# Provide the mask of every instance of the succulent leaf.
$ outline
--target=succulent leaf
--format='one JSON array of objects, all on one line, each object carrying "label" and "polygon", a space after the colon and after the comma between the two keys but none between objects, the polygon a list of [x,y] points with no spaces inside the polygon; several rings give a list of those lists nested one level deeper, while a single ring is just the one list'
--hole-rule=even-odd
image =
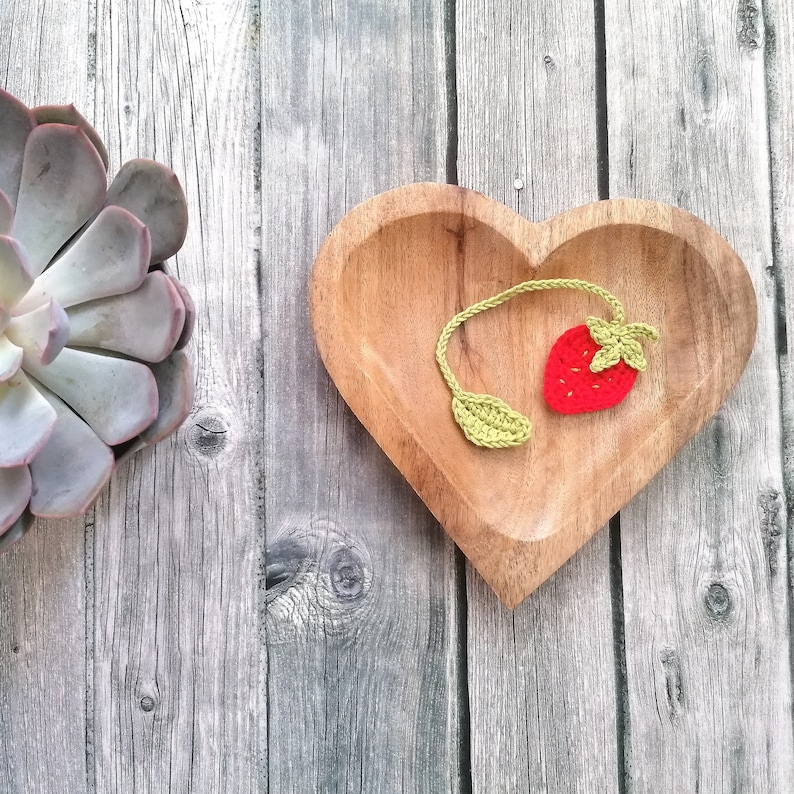
[{"label": "succulent leaf", "polygon": [[27,509],[14,524],[0,536],[0,554],[4,553],[18,542],[30,529],[33,523],[33,516]]},{"label": "succulent leaf", "polygon": [[85,134],[97,151],[107,171],[108,165],[108,156],[106,148],[97,132],[93,127],[77,110],[73,104],[66,105],[45,105],[34,108],[30,111],[39,125],[53,123],[69,125],[80,128]]},{"label": "succulent leaf", "polygon": [[192,409],[195,385],[192,365],[184,352],[177,350],[161,363],[154,364],[151,368],[156,380],[159,398],[158,417],[141,435],[141,440],[148,445],[156,443],[173,433],[185,420]]},{"label": "succulent leaf", "polygon": [[128,162],[123,166],[109,188],[105,204],[123,207],[133,213],[150,231],[152,243],[151,262],[156,263],[163,261],[177,252],[182,245],[186,236],[188,217],[185,196],[177,177],[165,166],[150,160],[136,159]]},{"label": "succulent leaf", "polygon": [[56,412],[57,417],[53,431],[46,444],[29,466],[32,479],[32,493],[30,497],[30,510],[34,515],[49,518],[60,518],[83,513],[92,505],[109,480],[114,467],[114,457],[112,451],[98,437],[91,428],[66,405],[48,390],[43,390],[44,396]]},{"label": "succulent leaf", "polygon": [[179,293],[167,275],[158,270],[147,275],[140,287],[134,291],[82,304],[68,310],[68,320],[71,331],[68,343],[72,346],[100,348],[123,353],[147,362],[162,361],[171,353],[180,337],[185,323],[185,310]]},{"label": "succulent leaf", "polygon": [[181,350],[188,344],[193,332],[195,323],[195,307],[192,298],[187,290],[181,282],[174,277],[169,275],[169,278],[178,291],[183,303],[185,311],[184,325],[182,331],[176,344],[174,349]]},{"label": "succulent leaf", "polygon": [[41,449],[52,431],[55,420],[55,411],[34,387],[22,371],[18,371],[15,376],[0,385],[0,438],[4,439],[0,447],[0,468],[18,466],[29,463]]},{"label": "succulent leaf", "polygon": [[11,95],[0,89],[0,189],[8,199],[12,206],[16,204],[23,164],[25,147],[29,136],[36,125],[35,117],[24,105]]},{"label": "succulent leaf", "polygon": [[30,499],[31,491],[31,477],[28,467],[24,465],[0,469],[0,536],[14,524],[24,511]]},{"label": "succulent leaf", "polygon": [[120,444],[140,434],[156,419],[158,402],[156,382],[150,368],[140,362],[66,347],[50,366],[42,366],[26,354],[23,360],[24,368],[65,402],[88,423],[97,435],[109,446]]},{"label": "succulent leaf", "polygon": [[64,310],[57,301],[51,299],[48,303],[28,313],[12,318],[6,330],[7,338],[26,353],[38,359],[39,363],[46,365],[51,363],[64,347],[69,337],[69,320]]},{"label": "succulent leaf", "polygon": [[23,350],[8,340],[7,336],[0,336],[0,384],[7,382],[18,371],[22,362]]},{"label": "succulent leaf", "polygon": [[31,287],[33,283],[33,277],[30,272],[25,253],[19,243],[9,236],[0,236],[0,311],[8,314]]},{"label": "succulent leaf", "polygon": [[148,230],[130,212],[117,207],[109,207],[102,211],[87,229],[36,281],[33,287],[17,307],[17,312],[26,312],[43,304],[53,297],[65,308],[89,301],[131,291],[140,286],[147,272],[150,247]]},{"label": "succulent leaf", "polygon": [[13,224],[14,209],[10,201],[4,192],[0,189],[0,235],[5,235],[9,234]]},{"label": "succulent leaf", "polygon": [[12,235],[20,241],[28,252],[32,273],[36,276],[40,274],[58,251],[102,205],[107,184],[105,168],[95,148],[79,128],[60,124],[47,124],[35,128],[27,138]]}]

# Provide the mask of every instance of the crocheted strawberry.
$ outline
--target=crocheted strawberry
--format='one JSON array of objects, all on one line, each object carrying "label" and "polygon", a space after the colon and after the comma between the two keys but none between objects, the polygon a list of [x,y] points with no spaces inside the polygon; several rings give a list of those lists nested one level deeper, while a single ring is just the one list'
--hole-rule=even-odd
[{"label": "crocheted strawberry", "polygon": [[587,292],[600,298],[611,307],[614,318],[612,322],[589,316],[583,325],[569,330],[559,338],[553,347],[546,366],[544,396],[552,409],[568,414],[595,411],[614,406],[621,401],[632,388],[638,371],[644,371],[647,365],[639,339],[656,340],[660,337],[656,329],[644,323],[625,324],[626,314],[620,300],[602,287],[579,279],[530,279],[458,312],[442,329],[436,347],[436,359],[442,376],[453,396],[452,405],[453,416],[469,441],[478,446],[488,448],[514,447],[528,442],[532,431],[530,420],[497,397],[465,391],[456,378],[447,359],[447,348],[453,332],[468,319],[524,293],[552,289],[571,289]]},{"label": "crocheted strawberry", "polygon": [[548,405],[554,410],[564,414],[572,414],[596,411],[612,407],[621,402],[632,389],[639,371],[645,371],[647,364],[638,338],[657,339],[659,334],[651,327],[642,323],[622,324],[618,321],[609,322],[599,318],[589,317],[584,324],[570,329],[561,335],[552,347],[546,366],[543,392]]}]

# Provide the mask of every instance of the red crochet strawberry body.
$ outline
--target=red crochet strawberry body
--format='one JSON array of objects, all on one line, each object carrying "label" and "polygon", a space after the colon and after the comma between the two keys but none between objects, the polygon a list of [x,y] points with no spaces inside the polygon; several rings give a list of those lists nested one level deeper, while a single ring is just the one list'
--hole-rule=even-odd
[{"label": "red crochet strawberry body", "polygon": [[543,392],[548,405],[554,410],[564,414],[572,414],[596,411],[612,407],[622,401],[632,388],[638,373],[623,360],[600,372],[591,372],[590,365],[594,356],[602,347],[594,342],[587,325],[581,325],[570,329],[561,335],[552,347],[546,366]]}]

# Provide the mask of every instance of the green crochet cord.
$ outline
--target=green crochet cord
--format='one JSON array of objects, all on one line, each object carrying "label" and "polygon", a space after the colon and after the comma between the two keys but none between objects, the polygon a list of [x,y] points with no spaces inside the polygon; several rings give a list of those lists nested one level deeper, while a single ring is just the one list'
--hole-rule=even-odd
[{"label": "green crochet cord", "polygon": [[469,440],[476,445],[488,448],[502,448],[518,446],[526,442],[531,436],[531,423],[527,417],[511,408],[502,400],[491,395],[464,391],[455,377],[447,360],[448,343],[455,330],[466,321],[477,314],[500,305],[523,293],[554,289],[572,289],[587,292],[599,297],[611,307],[615,319],[611,322],[588,316],[586,323],[594,340],[601,348],[589,366],[594,373],[615,365],[621,358],[630,366],[640,371],[645,370],[647,366],[643,352],[637,338],[658,339],[658,332],[652,326],[642,323],[626,324],[625,310],[616,297],[600,286],[578,279],[547,279],[526,281],[471,306],[457,314],[443,328],[436,347],[436,359],[442,375],[453,395],[452,405],[453,415]]}]

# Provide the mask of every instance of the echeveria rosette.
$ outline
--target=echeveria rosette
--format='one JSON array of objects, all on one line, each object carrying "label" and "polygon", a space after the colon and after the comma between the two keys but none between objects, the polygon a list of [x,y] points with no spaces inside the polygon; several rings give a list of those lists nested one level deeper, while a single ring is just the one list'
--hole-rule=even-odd
[{"label": "echeveria rosette", "polygon": [[175,175],[162,165],[145,159],[126,162],[108,189],[106,152],[97,134],[73,106],[50,106],[30,109],[0,89],[0,552],[25,533],[34,516],[57,518],[83,514],[103,490],[119,457],[167,437],[183,422],[193,405],[193,368],[182,349],[191,336],[194,311],[188,292],[162,264],[181,247],[186,234],[187,212],[184,195]]}]

